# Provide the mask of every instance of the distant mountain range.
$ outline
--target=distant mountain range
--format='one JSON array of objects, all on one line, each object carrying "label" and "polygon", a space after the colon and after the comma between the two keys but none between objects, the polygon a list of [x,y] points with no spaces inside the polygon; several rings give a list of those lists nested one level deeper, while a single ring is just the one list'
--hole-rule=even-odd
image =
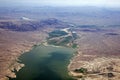
[{"label": "distant mountain range", "polygon": [[110,8],[94,7],[90,6],[86,7],[48,7],[50,6],[42,7],[27,7],[24,6],[20,7],[0,7],[0,20],[16,19],[20,19],[25,20],[34,19],[40,21],[44,19],[44,20],[49,18],[53,18],[58,19],[62,21],[76,24],[87,25],[103,25],[101,26],[108,25],[120,25],[120,9],[118,8]]},{"label": "distant mountain range", "polygon": [[39,21],[32,21],[26,20],[14,21],[10,21],[0,22],[0,28],[7,29],[15,31],[31,31],[40,30],[41,28],[50,27],[54,27],[61,28],[71,26],[66,23],[54,18],[49,18],[51,19],[47,19]]}]

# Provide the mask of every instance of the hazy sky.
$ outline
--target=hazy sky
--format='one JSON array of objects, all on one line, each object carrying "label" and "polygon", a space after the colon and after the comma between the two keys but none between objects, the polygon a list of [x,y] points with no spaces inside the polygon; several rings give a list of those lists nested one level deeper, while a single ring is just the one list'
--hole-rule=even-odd
[{"label": "hazy sky", "polygon": [[120,0],[0,0],[0,5],[5,5],[3,6],[12,5],[29,5],[33,6],[38,5],[36,6],[41,5],[43,6],[44,5],[52,6],[50,5],[55,6],[92,6],[107,7],[120,7]]}]

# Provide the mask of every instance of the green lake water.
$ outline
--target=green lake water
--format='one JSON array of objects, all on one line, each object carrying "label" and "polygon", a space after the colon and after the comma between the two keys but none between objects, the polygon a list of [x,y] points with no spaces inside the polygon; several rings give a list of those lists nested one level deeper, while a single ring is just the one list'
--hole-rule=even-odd
[{"label": "green lake water", "polygon": [[10,79],[11,80],[73,80],[72,77],[69,76],[68,73],[67,67],[69,63],[70,58],[72,57],[75,51],[75,50],[71,48],[61,47],[57,47],[49,46],[39,45],[41,46],[36,46],[29,52],[25,53],[22,55],[21,55],[19,59],[20,59],[21,63],[25,64],[25,67],[21,68],[19,72],[15,72],[17,77],[18,78]]}]

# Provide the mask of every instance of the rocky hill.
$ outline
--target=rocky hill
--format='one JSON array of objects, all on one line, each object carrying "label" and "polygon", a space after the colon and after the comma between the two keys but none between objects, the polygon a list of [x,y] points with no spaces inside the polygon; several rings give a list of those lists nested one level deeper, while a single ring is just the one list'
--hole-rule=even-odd
[{"label": "rocky hill", "polygon": [[40,30],[41,28],[48,27],[53,27],[62,28],[70,26],[66,23],[54,18],[49,18],[51,19],[47,19],[39,21],[33,20],[29,21],[25,20],[13,21],[6,21],[0,22],[0,28],[7,29],[9,29],[13,31],[31,31]]}]

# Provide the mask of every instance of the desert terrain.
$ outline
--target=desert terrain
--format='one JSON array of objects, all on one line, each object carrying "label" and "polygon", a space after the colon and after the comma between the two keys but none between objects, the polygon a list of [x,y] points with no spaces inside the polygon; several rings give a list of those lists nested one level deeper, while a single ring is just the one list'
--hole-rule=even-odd
[{"label": "desert terrain", "polygon": [[[38,44],[38,43],[43,41],[44,40],[46,35],[45,33],[37,32],[15,32],[7,30],[1,29],[0,30],[0,38],[1,36],[0,41],[0,65],[1,63],[0,68],[0,79],[2,80],[2,78],[5,78],[7,76],[11,77],[15,77],[15,76],[14,72],[12,72],[15,68],[18,72],[20,68],[24,66],[24,64],[16,63],[19,61],[18,58],[21,54],[25,52],[30,50],[34,44]],[[40,35],[42,34],[45,36]]]},{"label": "desert terrain", "polygon": [[[26,52],[31,50],[34,45],[36,45],[40,44],[44,42],[47,42],[54,45],[71,47],[71,45],[75,44],[74,48],[77,50],[73,57],[70,61],[70,63],[68,66],[69,74],[75,78],[75,79],[82,80],[114,80],[119,80],[120,78],[120,24],[120,11],[118,10],[101,8],[97,8],[91,7],[89,10],[89,7],[84,7],[78,8],[74,7],[71,12],[71,8],[66,8],[68,7],[63,8],[57,7],[59,8],[51,7],[15,7],[8,7],[10,8],[3,7],[5,8],[0,8],[0,60],[0,80],[8,80],[8,77],[12,77],[12,78],[16,77],[14,70],[15,70],[19,71],[23,66],[24,68],[24,64],[18,63],[20,62],[18,58],[21,55]],[[58,35],[62,36],[60,35],[62,34],[57,34],[57,36],[54,34],[51,35],[56,37],[49,38],[50,33],[55,33],[56,30],[60,30],[68,32],[68,34],[63,32],[66,36],[59,37]],[[73,37],[73,33],[77,34],[77,36]],[[69,31],[65,30],[69,28]]]},{"label": "desert terrain", "polygon": [[[119,80],[120,76],[120,63],[119,65],[120,59],[120,55],[119,57],[120,49],[120,37],[119,33],[120,33],[119,27],[115,28],[111,28],[103,27],[100,29],[95,29],[86,28],[88,29],[82,28],[80,28],[76,30],[76,31],[80,38],[76,40],[76,42],[78,45],[78,51],[73,58],[70,63],[69,68],[71,72],[70,74],[74,76],[81,77],[81,78],[85,78],[85,80],[106,80],[110,79],[115,80]],[[77,70],[86,69],[88,70],[84,72],[83,73],[75,70],[79,69]],[[80,74],[81,73],[83,74]]]}]

